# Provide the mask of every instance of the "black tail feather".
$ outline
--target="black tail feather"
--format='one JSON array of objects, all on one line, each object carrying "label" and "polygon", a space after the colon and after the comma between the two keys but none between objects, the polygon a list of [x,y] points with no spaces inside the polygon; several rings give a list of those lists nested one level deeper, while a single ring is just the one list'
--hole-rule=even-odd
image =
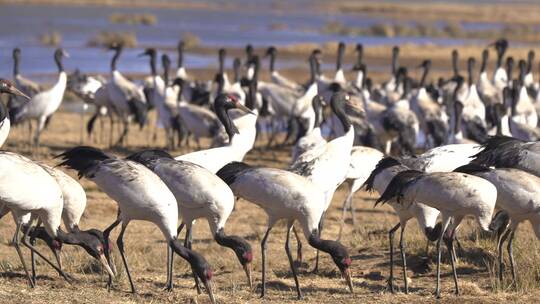
[{"label": "black tail feather", "polygon": [[480,172],[486,172],[490,170],[489,168],[478,164],[470,163],[471,164],[464,165],[454,169],[454,172],[457,172],[469,174],[474,174]]},{"label": "black tail feather", "polygon": [[375,205],[387,202],[397,197],[397,202],[401,204],[400,199],[406,187],[417,181],[424,173],[420,171],[412,170],[407,170],[399,173],[392,179],[383,193],[380,197],[376,202]]},{"label": "black tail feather", "polygon": [[379,161],[375,168],[371,173],[369,177],[367,178],[362,187],[365,187],[367,191],[373,191],[374,189],[374,181],[376,176],[384,170],[390,167],[397,166],[401,165],[401,163],[396,159],[392,157],[385,157]]},{"label": "black tail feather", "polygon": [[89,170],[98,165],[103,161],[112,158],[99,149],[87,146],[79,146],[68,150],[61,154],[56,156],[55,158],[59,158],[63,161],[56,166],[64,166],[77,171],[79,178],[86,177],[91,177],[87,175]]},{"label": "black tail feather", "polygon": [[230,162],[230,163],[226,165],[215,174],[219,177],[229,185],[233,184],[237,177],[244,173],[248,170],[252,169],[253,167],[249,165],[242,162]]},{"label": "black tail feather", "polygon": [[131,112],[134,116],[136,121],[139,125],[141,129],[143,128],[147,120],[148,108],[147,104],[139,100],[135,99],[132,99],[128,101],[128,104]]},{"label": "black tail feather", "polygon": [[151,169],[153,168],[153,164],[155,160],[162,159],[168,159],[172,160],[174,159],[170,154],[163,150],[157,149],[146,149],[148,150],[143,150],[132,154],[125,158],[128,160],[131,160],[142,164]]},{"label": "black tail feather", "polygon": [[480,164],[484,166],[507,167],[513,167],[520,159],[521,146],[524,142],[516,138],[504,136],[492,136],[482,145],[483,149],[473,157],[472,163]]}]

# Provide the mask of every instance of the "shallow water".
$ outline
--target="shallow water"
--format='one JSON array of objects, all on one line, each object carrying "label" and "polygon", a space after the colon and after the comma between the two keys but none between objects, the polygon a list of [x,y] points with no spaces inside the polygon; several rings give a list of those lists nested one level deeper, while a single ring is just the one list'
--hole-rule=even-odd
[{"label": "shallow water", "polygon": [[[185,33],[189,32],[200,38],[201,44],[208,46],[223,47],[238,47],[250,43],[256,46],[281,45],[296,43],[319,43],[342,40],[348,43],[362,42],[366,45],[413,43],[432,43],[446,45],[457,45],[475,42],[470,40],[418,37],[396,37],[392,38],[378,37],[354,37],[324,34],[316,31],[329,21],[337,20],[348,26],[361,27],[384,21],[379,18],[369,18],[343,14],[337,15],[314,13],[299,8],[310,3],[303,0],[294,0],[295,8],[285,13],[269,9],[267,2],[257,1],[257,5],[264,5],[265,9],[248,9],[244,11],[228,11],[188,9],[180,10],[129,8],[91,7],[68,7],[37,5],[30,6],[16,5],[1,5],[0,10],[0,77],[8,77],[11,73],[11,50],[16,46],[23,48],[22,73],[36,77],[53,73],[55,68],[52,58],[53,49],[40,44],[38,35],[55,31],[62,34],[62,44],[72,56],[65,61],[67,70],[72,70],[76,68],[88,73],[106,73],[109,69],[109,61],[111,54],[101,49],[86,47],[87,42],[101,30],[136,32],[139,45],[172,46]],[[154,26],[110,24],[108,18],[111,13],[149,13],[155,15],[159,21]],[[141,49],[131,49],[124,52],[119,63],[119,68],[126,73],[148,71],[148,61],[136,57]],[[185,63],[190,68],[217,66],[216,57],[212,55],[204,56],[187,53]],[[279,61],[278,66],[283,67],[305,65],[304,62]],[[272,30],[272,24],[280,24],[285,26],[286,30]],[[243,5],[253,6],[252,2],[241,0],[233,0]]]}]

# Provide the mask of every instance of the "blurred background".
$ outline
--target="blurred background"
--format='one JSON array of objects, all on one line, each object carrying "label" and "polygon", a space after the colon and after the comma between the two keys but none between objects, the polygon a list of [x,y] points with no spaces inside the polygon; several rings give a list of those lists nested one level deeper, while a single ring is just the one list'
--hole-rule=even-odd
[{"label": "blurred background", "polygon": [[[114,41],[123,41],[128,48],[120,60],[119,67],[124,73],[148,73],[148,62],[135,56],[145,47],[155,47],[164,51],[170,50],[173,57],[176,43],[182,37],[188,44],[185,66],[190,69],[213,68],[217,67],[216,48],[222,47],[241,50],[248,42],[262,49],[272,44],[293,53],[343,41],[347,43],[363,43],[365,47],[400,45],[439,47],[484,46],[489,42],[503,36],[510,40],[513,46],[532,48],[540,42],[539,24],[540,6],[536,1],[385,1],[259,0],[195,1],[173,0],[91,0],[86,1],[50,0],[16,1],[0,0],[0,77],[9,77],[11,73],[11,50],[15,47],[23,48],[22,73],[43,82],[56,74],[52,54],[55,46],[62,46],[72,55],[65,63],[68,70],[78,68],[85,73],[105,73],[109,71],[109,55],[103,47]],[[276,65],[282,69],[306,67],[305,57],[286,56],[279,59]],[[372,64],[370,70],[384,69],[388,63]]]}]

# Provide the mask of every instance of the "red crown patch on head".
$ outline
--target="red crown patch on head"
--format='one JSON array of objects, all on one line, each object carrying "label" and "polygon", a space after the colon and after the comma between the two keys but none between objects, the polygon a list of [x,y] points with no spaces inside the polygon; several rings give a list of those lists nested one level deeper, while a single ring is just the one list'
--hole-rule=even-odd
[{"label": "red crown patch on head", "polygon": [[253,254],[250,250],[249,252],[244,253],[243,258],[249,262],[251,262],[253,259]]}]

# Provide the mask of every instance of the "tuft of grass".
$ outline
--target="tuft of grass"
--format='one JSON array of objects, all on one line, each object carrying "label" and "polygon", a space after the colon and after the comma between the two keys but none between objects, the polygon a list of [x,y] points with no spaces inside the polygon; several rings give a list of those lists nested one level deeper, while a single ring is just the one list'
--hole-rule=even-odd
[{"label": "tuft of grass", "polygon": [[154,25],[159,21],[155,15],[147,13],[141,14],[114,13],[109,16],[109,22],[112,24],[121,24],[138,25],[140,24],[150,26]]},{"label": "tuft of grass", "polygon": [[192,48],[197,47],[200,43],[200,38],[196,35],[190,32],[184,32],[182,36],[182,40],[184,41],[186,49],[187,48]]},{"label": "tuft of grass", "polygon": [[39,36],[39,40],[43,45],[47,46],[51,46],[55,47],[60,45],[62,41],[62,36],[59,32],[55,31],[51,32],[44,33]]},{"label": "tuft of grass", "polygon": [[87,45],[91,47],[109,47],[115,44],[122,44],[126,47],[133,48],[137,46],[137,38],[135,33],[131,32],[114,32],[102,31],[88,41]]},{"label": "tuft of grass", "polygon": [[397,36],[396,35],[396,31],[394,26],[390,24],[379,23],[369,27],[368,31],[374,36],[391,37]]}]

